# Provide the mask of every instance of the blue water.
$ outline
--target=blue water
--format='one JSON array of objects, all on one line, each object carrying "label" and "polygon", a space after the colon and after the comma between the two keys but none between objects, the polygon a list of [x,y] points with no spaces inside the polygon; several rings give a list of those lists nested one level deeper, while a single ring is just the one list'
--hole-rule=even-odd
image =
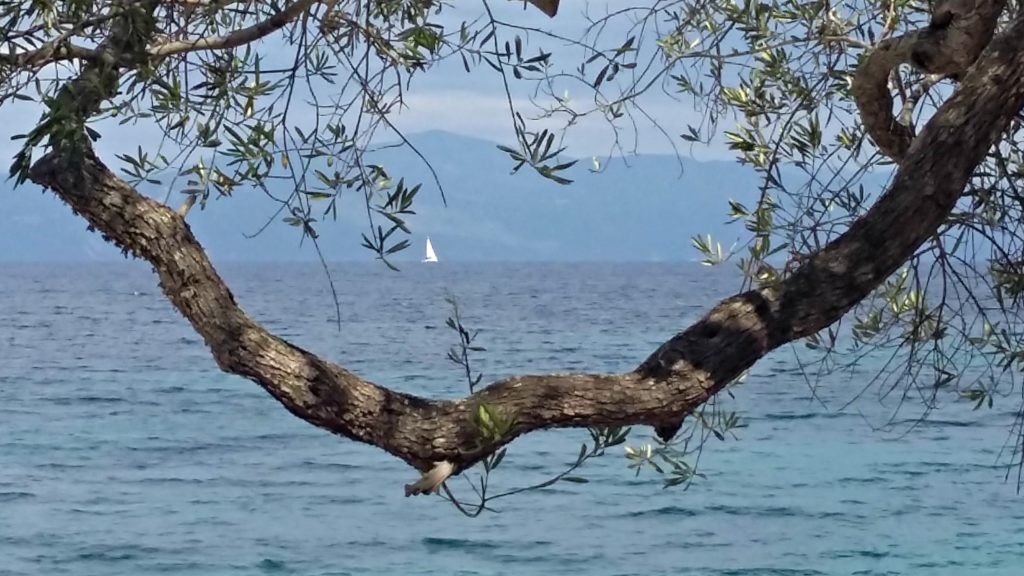
[{"label": "blue water", "polygon": [[[815,401],[796,367],[792,348],[780,350],[761,362],[728,403],[748,424],[737,440],[711,444],[701,459],[702,478],[687,490],[663,490],[656,476],[633,476],[620,449],[582,470],[591,484],[564,484],[495,503],[501,512],[467,520],[438,497],[403,498],[403,485],[416,477],[410,468],[374,449],[333,436],[292,417],[253,383],[219,373],[200,340],[163,299],[149,270],[127,263],[120,265],[51,267],[5,266],[0,278],[0,574],[50,575],[257,574],[333,575],[498,574],[616,575],[923,574],[1018,575],[1024,565],[1024,501],[997,463],[1016,406],[1011,399],[987,411],[949,402],[925,426],[878,431],[891,415],[895,402],[869,395],[841,413],[836,407],[857,393],[872,371],[826,379],[818,391],[828,408]],[[455,292],[487,351],[476,365],[488,380],[515,373],[575,370],[618,371],[630,369],[663,340],[738,286],[733,277],[692,265],[410,265],[399,275],[368,265],[334,266],[343,326],[338,332],[328,286],[316,266],[226,267],[224,273],[245,308],[276,332],[384,384],[440,398],[464,394],[458,371],[444,357],[454,335],[444,328],[446,288]],[[586,432],[561,430],[517,440],[493,482],[508,489],[555,473],[573,459]],[[919,407],[909,406],[900,417],[912,422]],[[452,485],[465,496],[465,483],[458,479]],[[632,441],[649,437],[645,428]]]}]

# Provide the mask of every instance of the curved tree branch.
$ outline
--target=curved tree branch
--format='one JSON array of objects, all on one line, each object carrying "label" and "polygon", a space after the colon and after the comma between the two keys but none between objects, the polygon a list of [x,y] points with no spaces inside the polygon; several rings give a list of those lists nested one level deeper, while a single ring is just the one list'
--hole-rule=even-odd
[{"label": "curved tree branch", "polygon": [[[181,53],[209,50],[224,50],[248,44],[272,34],[297,19],[313,6],[324,0],[296,0],[265,20],[239,30],[223,35],[167,42],[148,48],[149,55],[156,58],[169,56]],[[36,49],[22,52],[0,53],[0,63],[20,68],[40,66],[68,60],[94,60],[100,57],[100,51],[71,43],[68,39],[75,33],[109,19],[117,17],[120,11],[115,10],[101,18],[94,19],[73,28],[66,33]],[[201,0],[177,0],[173,2],[194,8],[212,6],[212,2]]]},{"label": "curved tree branch", "polygon": [[[772,288],[750,291],[722,301],[703,318],[661,346],[634,371],[618,375],[567,374],[516,377],[500,381],[457,401],[436,401],[386,389],[275,336],[246,315],[212,265],[184,219],[172,209],[142,195],[108,169],[90,149],[74,158],[57,147],[33,165],[29,177],[57,195],[113,243],[152,264],[167,297],[205,340],[221,370],[252,379],[296,416],[334,433],[382,448],[427,474],[410,492],[429,491],[449,475],[462,471],[520,435],[544,428],[642,424],[656,426],[663,437],[673,434],[683,419],[771,350],[832,324],[896,270],[946,220],[975,168],[1024,104],[1024,18],[1020,18],[983,53],[950,100],[942,106],[909,148],[892,185],[874,207],[839,238],[808,259],[791,276]],[[475,417],[481,406],[509,417],[509,426],[501,438],[484,441]],[[80,90],[104,90],[88,82]],[[85,94],[90,101],[111,94]]]},{"label": "curved tree branch", "polygon": [[[265,20],[239,30],[223,35],[167,42],[150,47],[148,51],[150,56],[160,58],[182,53],[209,50],[225,50],[248,44],[272,34],[300,17],[315,5],[321,3],[333,6],[334,2],[327,0],[296,0]],[[67,60],[94,60],[100,55],[98,50],[69,43],[67,34],[62,36],[36,49],[23,52],[0,53],[0,62],[15,67],[39,66]],[[528,0],[549,17],[557,15],[559,0]],[[173,0],[171,2],[191,7],[206,7],[213,4],[207,0]],[[113,13],[87,24],[94,25],[117,15]]]},{"label": "curved tree branch", "polygon": [[58,62],[70,60],[89,60],[98,57],[98,52],[94,49],[70,43],[63,39],[57,39],[36,49],[22,52],[10,52],[0,53],[0,62],[15,68],[35,68]]},{"label": "curved tree branch", "polygon": [[223,50],[245,45],[265,37],[277,31],[297,19],[321,0],[296,0],[281,10],[265,20],[248,27],[220,36],[207,37],[191,40],[170,42],[149,48],[149,54],[154,57],[164,57],[181,53],[205,50]]},{"label": "curved tree branch", "polygon": [[942,77],[962,78],[991,40],[1000,15],[1005,5],[1005,0],[945,0],[937,5],[928,28],[880,42],[858,67],[854,75],[852,92],[866,130],[882,153],[898,162],[903,160],[914,137],[913,127],[897,122],[894,116],[892,95],[889,86],[890,74],[902,64],[912,64],[926,74]]}]

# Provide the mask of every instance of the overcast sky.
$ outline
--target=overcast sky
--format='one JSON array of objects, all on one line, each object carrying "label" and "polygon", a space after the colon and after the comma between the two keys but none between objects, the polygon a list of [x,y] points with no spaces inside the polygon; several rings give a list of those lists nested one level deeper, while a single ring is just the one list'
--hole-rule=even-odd
[{"label": "overcast sky", "polygon": [[[408,99],[409,107],[394,119],[400,128],[414,132],[430,129],[440,129],[507,142],[514,137],[501,76],[484,66],[467,75],[458,59],[442,64],[415,83]],[[506,0],[491,3],[497,19],[525,27],[538,28],[569,39],[580,39],[589,22],[607,13],[609,5],[620,9],[626,3],[573,0],[563,1],[558,15],[552,20],[531,5],[524,10],[522,0]],[[678,137],[688,123],[699,123],[700,117],[689,101],[675,101],[658,90],[650,90],[640,101],[649,115],[669,133],[677,147],[686,144]],[[568,133],[567,142],[575,156],[606,155],[613,140],[613,133],[601,118],[584,119]],[[528,44],[527,53],[532,55],[541,47],[552,54],[558,70],[575,68],[582,60],[582,53],[564,42],[524,32]],[[640,135],[635,144],[639,153],[673,153],[672,143],[656,128],[651,120],[641,118],[636,127]],[[607,48],[616,47],[628,37],[632,18],[624,16],[614,20],[602,33],[600,46]],[[482,2],[459,2],[457,8],[446,14],[445,21],[455,27],[460,22],[472,19],[482,13]],[[527,100],[535,84],[516,81],[511,86],[518,107],[526,113],[535,111]],[[570,97],[581,105],[592,101],[592,92],[578,83],[561,85],[559,90],[568,90]],[[683,150],[684,155],[699,157],[733,158],[722,146],[714,150]],[[652,46],[657,34],[649,34],[645,46]],[[634,144],[631,130],[626,130],[628,144]],[[506,31],[506,40],[512,40],[512,32]],[[556,123],[548,121],[547,126],[555,127]]]},{"label": "overcast sky", "polygon": [[[484,64],[466,74],[460,59],[452,59],[415,78],[405,97],[408,106],[391,119],[402,132],[413,133],[429,130],[443,130],[509,144],[515,141],[501,76]],[[640,137],[633,139],[633,125],[621,133],[621,142],[628,150],[643,153],[673,153],[673,142],[683,155],[703,159],[733,158],[722,146],[691,148],[678,137],[688,123],[698,123],[700,117],[689,101],[676,101],[655,89],[643,96],[643,105],[650,118],[640,118],[635,127]],[[497,19],[525,27],[539,28],[567,38],[580,38],[590,20],[602,15],[609,5],[623,6],[616,2],[585,2],[581,0],[563,0],[559,15],[552,20],[531,6],[524,9],[522,0],[492,0],[491,5]],[[614,134],[604,120],[595,116],[583,120],[568,133],[569,154],[576,157],[603,156],[610,152]],[[107,120],[95,127],[105,136],[96,147],[104,157],[133,150],[141,143],[153,142],[159,135],[150,125],[121,126]],[[7,134],[24,133],[31,129],[39,117],[41,108],[35,103],[14,102],[0,110],[0,119]],[[571,69],[581,61],[580,55],[564,42],[526,32],[528,54],[534,54],[541,47],[554,53],[559,69]],[[484,15],[483,2],[461,2],[444,13],[441,22],[455,31],[460,23]],[[529,118],[536,111],[527,99],[535,84],[516,81],[510,77],[514,99],[519,109]],[[613,47],[626,38],[630,20],[622,17],[603,32],[601,46]],[[576,83],[569,91],[570,98],[582,105],[593,99],[585,86]],[[9,160],[20,144],[5,139],[0,142],[0,156]],[[274,57],[275,40],[262,42],[261,51]],[[532,129],[561,126],[557,121],[530,124]],[[666,134],[655,128],[654,121],[661,125]]]}]

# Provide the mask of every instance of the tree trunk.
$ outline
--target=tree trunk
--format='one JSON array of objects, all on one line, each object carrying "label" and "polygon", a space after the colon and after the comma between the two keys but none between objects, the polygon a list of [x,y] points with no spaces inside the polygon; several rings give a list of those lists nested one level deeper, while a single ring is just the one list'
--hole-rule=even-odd
[{"label": "tree trunk", "polygon": [[[90,151],[74,157],[58,146],[32,166],[29,178],[54,192],[109,241],[152,264],[164,293],[207,343],[220,369],[255,381],[295,415],[326,430],[382,448],[424,472],[443,460],[452,463],[456,474],[518,436],[538,429],[595,425],[651,425],[670,436],[685,417],[774,348],[828,327],[879,285],[936,232],[954,206],[973,171],[1024,104],[1024,19],[1019,19],[982,54],[957,91],[907,148],[892,186],[874,207],[842,236],[806,260],[792,275],[772,288],[750,291],[722,301],[700,320],[664,344],[632,372],[614,375],[566,374],[515,377],[495,383],[458,401],[435,401],[383,388],[273,335],[244,313],[178,212],[140,194],[112,172]],[[481,404],[514,419],[506,436],[495,442],[484,442],[473,418]]]}]

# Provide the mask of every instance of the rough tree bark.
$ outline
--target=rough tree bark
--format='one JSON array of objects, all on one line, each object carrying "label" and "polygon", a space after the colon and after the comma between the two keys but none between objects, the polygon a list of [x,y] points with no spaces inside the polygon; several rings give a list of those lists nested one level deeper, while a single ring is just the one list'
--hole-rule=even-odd
[{"label": "rough tree bark", "polygon": [[[634,371],[616,375],[572,374],[521,376],[497,382],[461,400],[437,401],[389,390],[273,335],[245,314],[211,263],[183,217],[171,209],[142,195],[108,169],[91,150],[68,151],[58,143],[31,167],[30,179],[55,193],[109,241],[152,264],[167,297],[206,341],[220,369],[255,381],[296,416],[332,432],[379,447],[424,472],[436,470],[413,491],[429,491],[450,474],[464,470],[512,439],[538,429],[595,425],[651,425],[669,437],[685,417],[773,349],[831,325],[895,271],[945,221],[977,165],[1024,104],[1024,17],[990,43],[1002,1],[980,0],[964,20],[970,33],[913,33],[894,42],[898,50],[880,47],[865,60],[857,74],[858,104],[875,141],[898,161],[899,169],[891,187],[865,216],[775,287],[747,292],[724,300],[694,324],[662,345]],[[964,82],[912,141],[905,133],[894,136],[890,95],[879,88],[896,62],[912,62],[925,47],[932,54],[957,53],[940,72],[959,75]],[[516,418],[508,435],[496,443],[483,444],[472,415],[482,403]],[[102,101],[114,96],[109,85],[89,80],[90,66],[84,66],[82,76],[67,85],[85,116],[95,113]],[[101,53],[119,44],[114,41],[96,48]],[[888,145],[895,138],[907,138],[902,144]],[[115,60],[130,63],[121,53]]]}]

